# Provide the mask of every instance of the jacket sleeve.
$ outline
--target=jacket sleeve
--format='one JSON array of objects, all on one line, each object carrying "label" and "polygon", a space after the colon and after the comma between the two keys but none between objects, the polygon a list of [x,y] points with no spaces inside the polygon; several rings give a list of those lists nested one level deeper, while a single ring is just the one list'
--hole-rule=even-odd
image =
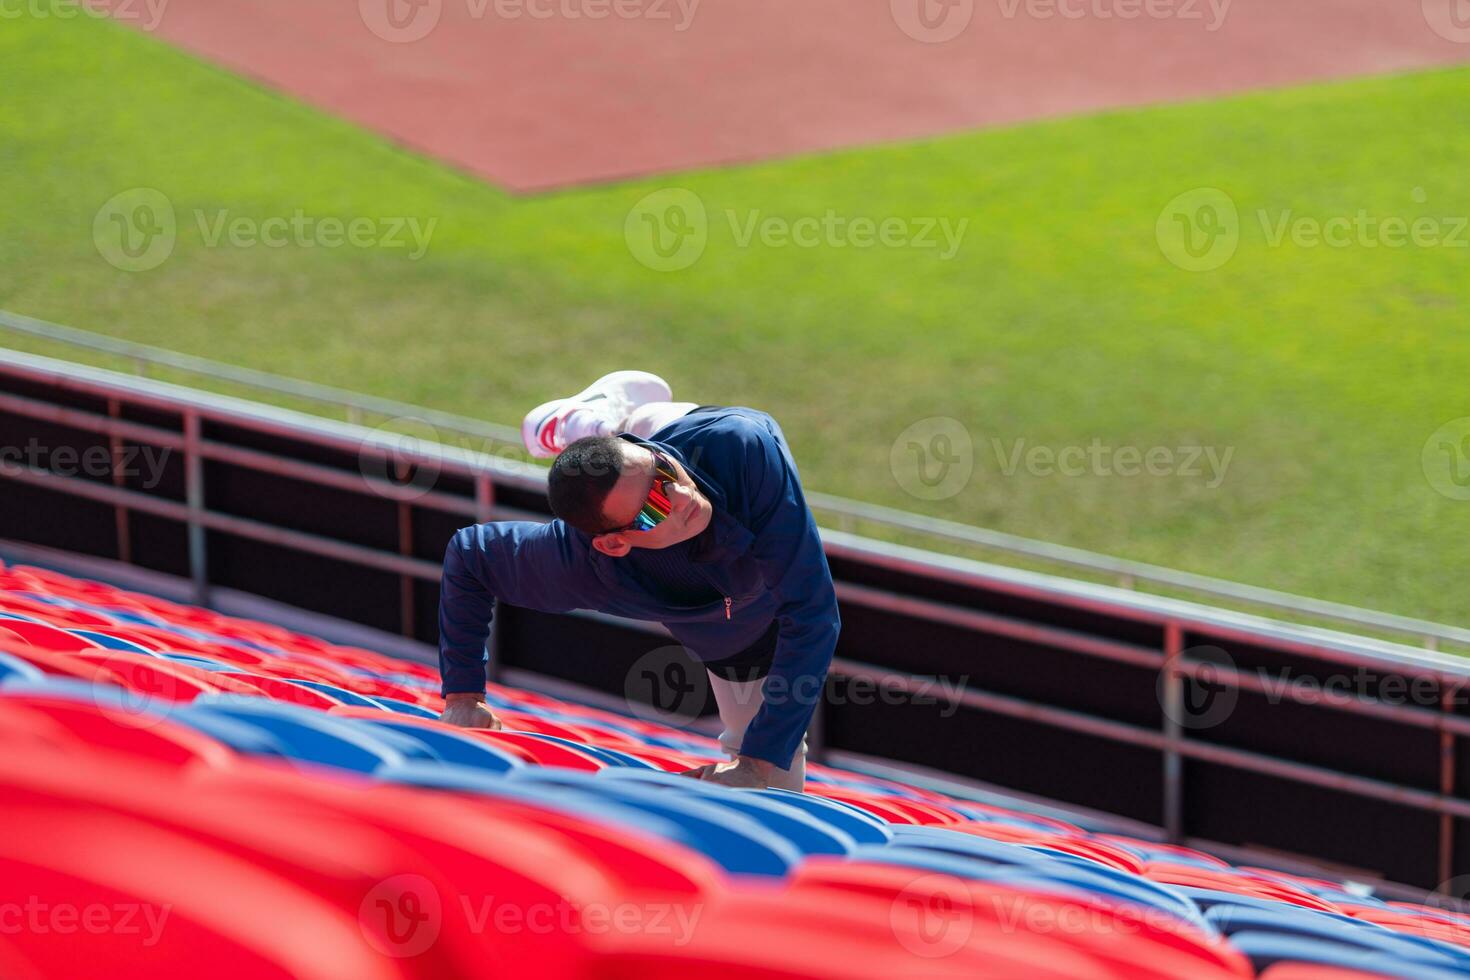
[{"label": "jacket sleeve", "polygon": [[494,611],[495,595],[472,569],[475,560],[466,553],[475,546],[475,538],[462,531],[454,536],[446,551],[441,581],[439,616],[440,642],[439,659],[443,694],[471,692],[481,693],[485,690],[487,655],[486,643]]},{"label": "jacket sleeve", "polygon": [[442,694],[485,691],[487,660],[486,642],[497,601],[547,612],[564,612],[579,607],[579,589],[571,572],[574,548],[562,523],[538,524],[527,522],[499,522],[466,527],[455,534],[446,550],[441,581],[439,616]]},{"label": "jacket sleeve", "polygon": [[778,639],[772,666],[763,687],[764,702],[747,728],[740,752],[788,769],[823,694],[840,627],[835,590],[814,519],[805,501],[795,466],[774,419],[767,423],[747,419],[742,427],[744,485],[739,496],[730,498],[743,510],[744,522],[755,538],[750,550],[777,602]]}]

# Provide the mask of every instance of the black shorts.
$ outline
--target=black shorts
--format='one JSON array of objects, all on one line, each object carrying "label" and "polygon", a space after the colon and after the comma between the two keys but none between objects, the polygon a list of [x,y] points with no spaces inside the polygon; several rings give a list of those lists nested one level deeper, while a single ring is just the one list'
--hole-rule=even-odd
[{"label": "black shorts", "polygon": [[703,666],[714,675],[733,682],[748,682],[762,679],[768,674],[774,658],[779,630],[777,622],[773,620],[762,636],[744,650],[732,656],[716,661],[704,662]]}]

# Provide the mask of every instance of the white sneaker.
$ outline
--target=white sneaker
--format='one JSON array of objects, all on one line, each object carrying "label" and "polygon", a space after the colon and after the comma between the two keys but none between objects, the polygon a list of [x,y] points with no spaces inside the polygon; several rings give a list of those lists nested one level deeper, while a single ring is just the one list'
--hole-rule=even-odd
[{"label": "white sneaker", "polygon": [[672,392],[667,382],[648,372],[628,370],[613,372],[599,379],[577,395],[547,402],[528,413],[522,424],[523,443],[533,457],[553,458],[573,442],[588,436],[616,434],[634,408],[648,403],[672,400]]}]

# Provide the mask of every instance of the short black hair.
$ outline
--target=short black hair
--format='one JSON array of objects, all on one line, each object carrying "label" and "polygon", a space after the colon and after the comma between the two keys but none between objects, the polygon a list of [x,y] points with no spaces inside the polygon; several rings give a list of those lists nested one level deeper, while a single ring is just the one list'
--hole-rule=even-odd
[{"label": "short black hair", "polygon": [[592,436],[575,441],[555,458],[548,479],[548,498],[553,513],[572,527],[593,536],[613,530],[603,512],[604,503],[621,476],[625,462],[623,440],[608,436]]}]

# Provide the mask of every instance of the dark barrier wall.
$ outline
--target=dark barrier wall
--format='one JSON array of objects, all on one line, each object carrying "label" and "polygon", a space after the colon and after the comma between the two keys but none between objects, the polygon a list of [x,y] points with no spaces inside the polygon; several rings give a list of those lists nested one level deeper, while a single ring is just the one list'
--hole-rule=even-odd
[{"label": "dark barrier wall", "polygon": [[[1452,661],[1336,634],[1313,632],[1173,601],[914,552],[833,533],[825,535],[842,604],[843,632],[814,740],[817,745],[910,762],[1159,825],[1173,836],[1293,852],[1430,890],[1470,867],[1470,756],[1462,670]],[[258,417],[213,397],[97,373],[61,385],[31,364],[0,365],[0,538],[55,547],[243,591],[436,644],[437,569],[450,534],[481,516],[540,520],[547,509],[534,473],[511,466],[453,464],[362,443],[362,431],[271,411]],[[669,638],[635,624],[506,608],[499,617],[498,660],[690,717],[709,712],[695,665],[669,651]],[[189,521],[202,515],[209,528],[191,538]],[[381,474],[413,493],[384,491]]]}]

